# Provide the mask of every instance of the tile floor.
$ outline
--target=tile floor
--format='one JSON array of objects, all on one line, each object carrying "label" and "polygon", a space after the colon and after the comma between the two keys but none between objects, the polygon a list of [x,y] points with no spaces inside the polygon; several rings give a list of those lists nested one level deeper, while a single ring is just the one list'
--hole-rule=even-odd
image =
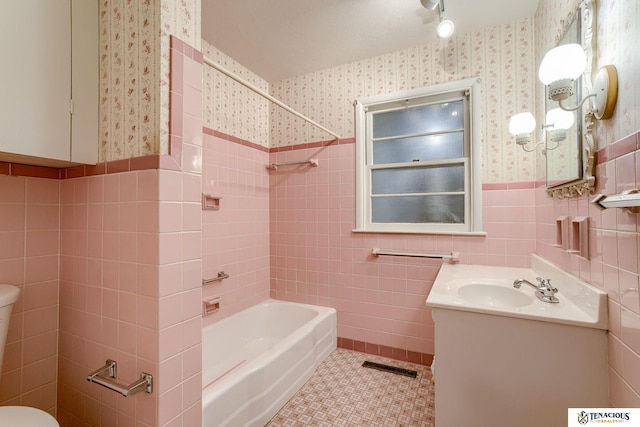
[{"label": "tile floor", "polygon": [[[268,427],[327,426],[407,427],[412,426],[431,427],[435,426],[434,409],[434,385],[429,367],[366,354],[339,348],[330,354],[311,378],[278,413],[267,425]],[[360,366],[366,360],[418,371],[417,379]]]}]

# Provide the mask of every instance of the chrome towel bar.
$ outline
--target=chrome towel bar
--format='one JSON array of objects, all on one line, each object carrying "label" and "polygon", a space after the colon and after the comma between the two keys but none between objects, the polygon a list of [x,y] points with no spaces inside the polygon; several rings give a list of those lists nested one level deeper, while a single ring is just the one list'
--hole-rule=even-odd
[{"label": "chrome towel bar", "polygon": [[423,253],[401,252],[385,250],[382,250],[378,248],[372,248],[372,254],[376,256],[397,256],[412,257],[416,257],[447,260],[454,263],[459,261],[459,252],[453,252],[449,254],[431,254]]},{"label": "chrome towel bar", "polygon": [[219,271],[216,277],[208,279],[203,279],[202,281],[202,285],[204,285],[219,281],[226,279],[230,277],[229,274],[228,274],[223,271]]},{"label": "chrome towel bar", "polygon": [[88,375],[87,380],[115,391],[125,397],[132,396],[143,391],[149,394],[151,394],[153,390],[153,379],[152,375],[142,372],[140,379],[128,385],[124,386],[113,380],[117,377],[117,363],[111,359],[107,359],[105,365],[97,370]]},{"label": "chrome towel bar", "polygon": [[304,164],[308,164],[316,168],[319,164],[317,159],[308,159],[310,160],[302,161],[285,162],[281,163],[271,163],[271,164],[267,166],[267,168],[276,170],[281,166],[299,165]]}]

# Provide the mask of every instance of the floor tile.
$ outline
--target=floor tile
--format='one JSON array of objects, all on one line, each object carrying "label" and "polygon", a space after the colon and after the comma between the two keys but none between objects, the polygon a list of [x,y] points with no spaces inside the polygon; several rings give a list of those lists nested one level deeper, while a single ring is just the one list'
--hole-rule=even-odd
[{"label": "floor tile", "polygon": [[[434,386],[430,369],[425,366],[380,357],[343,349],[336,349],[323,362],[311,378],[289,401],[267,425],[268,427],[326,426],[409,427],[431,427],[435,426],[434,407]],[[383,371],[362,367],[365,360],[418,371],[417,379]]]}]

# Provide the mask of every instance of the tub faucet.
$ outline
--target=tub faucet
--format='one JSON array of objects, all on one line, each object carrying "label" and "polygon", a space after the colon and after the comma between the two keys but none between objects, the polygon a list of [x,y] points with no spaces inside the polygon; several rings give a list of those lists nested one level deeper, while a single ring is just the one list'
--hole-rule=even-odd
[{"label": "tub faucet", "polygon": [[554,295],[558,292],[557,288],[553,287],[550,282],[550,279],[543,279],[540,277],[536,278],[538,284],[536,285],[525,279],[516,279],[513,283],[514,288],[520,288],[523,282],[524,283],[536,289],[535,294],[537,298],[544,302],[551,303],[559,303],[559,299]]}]

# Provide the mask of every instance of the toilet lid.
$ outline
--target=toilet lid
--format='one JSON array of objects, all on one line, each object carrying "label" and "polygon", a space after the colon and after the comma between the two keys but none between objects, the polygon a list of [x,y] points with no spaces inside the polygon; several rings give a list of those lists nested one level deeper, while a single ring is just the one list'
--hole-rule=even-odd
[{"label": "toilet lid", "polygon": [[59,425],[53,416],[52,416],[46,412],[36,408],[23,406],[0,406],[0,427],[32,426],[45,427],[59,427]]}]

